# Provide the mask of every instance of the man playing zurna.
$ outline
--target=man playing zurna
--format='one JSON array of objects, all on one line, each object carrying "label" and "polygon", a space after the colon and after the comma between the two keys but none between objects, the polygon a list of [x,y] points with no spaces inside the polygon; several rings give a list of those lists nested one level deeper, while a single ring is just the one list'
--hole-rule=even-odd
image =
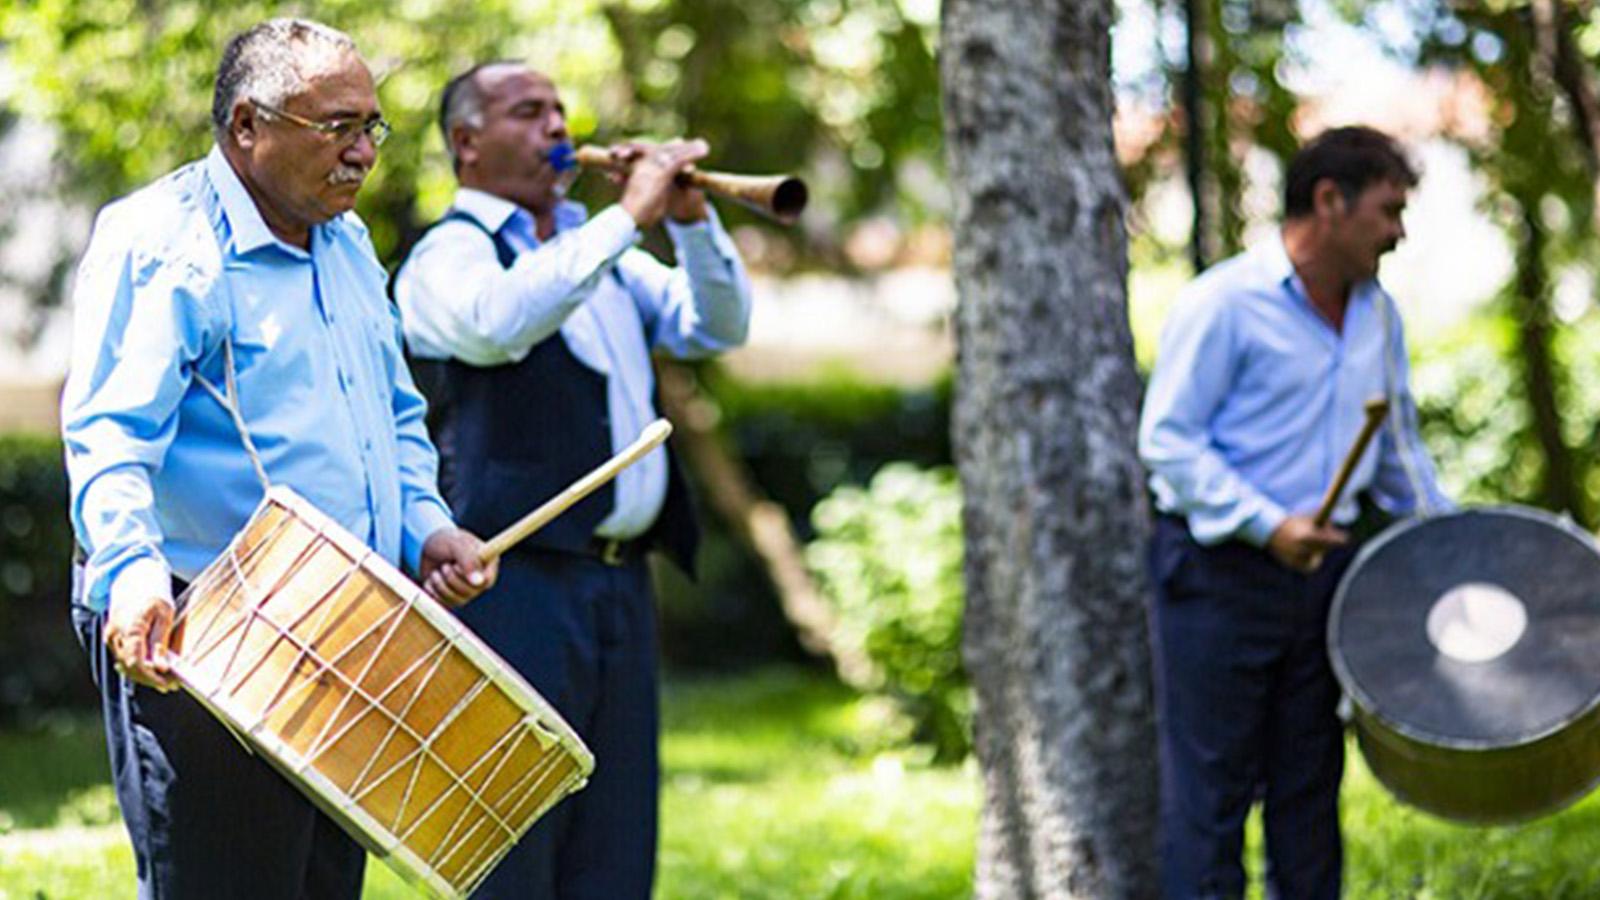
[{"label": "man playing zurna", "polygon": [[[1345,743],[1336,710],[1340,691],[1328,663],[1325,634],[1332,593],[1356,551],[1347,529],[1358,517],[1356,494],[1363,491],[1391,516],[1447,506],[1416,430],[1401,323],[1393,302],[1376,281],[1379,259],[1405,237],[1401,216],[1417,175],[1401,150],[1389,137],[1366,127],[1327,131],[1300,150],[1287,169],[1282,233],[1204,273],[1183,292],[1165,329],[1142,415],[1138,443],[1159,512],[1150,551],[1155,589],[1152,619],[1162,777],[1163,879],[1167,898],[1239,898],[1246,890],[1241,858],[1244,822],[1254,800],[1263,799],[1268,879],[1274,896],[1320,900],[1339,896],[1342,863],[1337,804]],[[1312,516],[1363,424],[1363,402],[1382,395],[1390,398],[1390,419],[1373,452],[1364,454],[1327,526]]]},{"label": "man playing zurna", "polygon": [[348,36],[313,22],[274,19],[233,37],[224,51],[215,82],[212,152],[101,211],[76,279],[73,357],[62,408],[73,526],[85,559],[77,574],[72,616],[102,694],[115,786],[136,856],[140,898],[358,898],[365,853],[263,760],[250,755],[198,702],[179,692],[164,652],[176,593],[216,556],[257,507],[264,479],[291,488],[391,563],[408,567],[446,603],[464,603],[493,584],[498,569],[477,563],[478,539],[454,526],[435,485],[437,460],[423,423],[424,405],[406,370],[380,264],[352,206],[388,128],[378,109],[371,75]]},{"label": "man playing zurna", "polygon": [[[615,160],[630,166],[619,202],[593,215],[563,197],[563,174],[551,154],[569,149],[564,107],[554,82],[523,64],[502,62],[478,66],[452,80],[443,93],[440,124],[461,186],[446,217],[420,241],[395,282],[406,338],[438,413],[434,434],[443,454],[442,489],[465,525],[493,533],[630,443],[656,417],[651,352],[683,358],[709,355],[743,343],[751,311],[748,280],[731,241],[700,191],[675,184],[677,176],[708,153],[703,141],[618,147]],[[651,892],[656,842],[658,771],[655,613],[645,551],[659,546],[688,568],[697,536],[687,492],[664,448],[656,450],[503,558],[501,583],[459,615],[553,704],[595,754],[596,769],[587,787],[541,820],[485,882],[480,897],[641,899]],[[633,245],[642,232],[665,223],[679,265],[671,268]]]}]

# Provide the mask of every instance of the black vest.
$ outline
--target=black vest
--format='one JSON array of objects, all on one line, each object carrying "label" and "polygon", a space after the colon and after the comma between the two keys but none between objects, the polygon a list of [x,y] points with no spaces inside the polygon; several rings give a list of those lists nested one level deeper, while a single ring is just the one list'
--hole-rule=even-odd
[{"label": "black vest", "polygon": [[[592,470],[613,455],[605,376],[582,363],[571,352],[559,331],[537,344],[520,362],[485,367],[473,366],[460,361],[412,359],[414,377],[429,401],[428,426],[440,454],[440,489],[461,526],[487,539]],[[673,457],[669,454],[667,491],[663,508],[644,540],[665,550],[685,572],[692,573],[699,535],[688,492]],[[578,553],[589,552],[595,528],[614,509],[614,486],[609,482],[537,531],[520,546]],[[470,215],[452,209],[438,224],[453,220],[471,224],[489,237],[502,266],[509,269],[517,254],[502,238]]]}]

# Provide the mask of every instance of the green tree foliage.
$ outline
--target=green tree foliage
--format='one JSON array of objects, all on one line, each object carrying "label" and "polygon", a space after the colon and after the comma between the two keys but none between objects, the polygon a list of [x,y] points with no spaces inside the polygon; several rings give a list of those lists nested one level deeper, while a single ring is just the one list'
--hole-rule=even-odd
[{"label": "green tree foliage", "polygon": [[878,472],[866,489],[850,486],[837,490],[813,510],[813,523],[819,536],[806,548],[807,561],[837,613],[838,631],[833,640],[863,651],[878,669],[879,691],[899,703],[912,718],[914,739],[933,745],[940,761],[958,761],[970,747],[971,699],[959,652],[963,603],[960,498],[955,472],[947,467],[923,470],[906,464],[890,464]]},{"label": "green tree foliage", "polygon": [[1140,0],[1157,19],[1180,23],[1186,35],[1182,49],[1162,44],[1158,65],[1135,90],[1158,97],[1177,114],[1163,118],[1160,135],[1125,162],[1129,191],[1136,204],[1151,185],[1171,171],[1181,159],[1195,208],[1189,253],[1197,269],[1241,251],[1248,220],[1241,203],[1246,188],[1245,157],[1253,149],[1263,150],[1285,164],[1299,144],[1291,124],[1300,100],[1279,78],[1290,53],[1285,39],[1303,21],[1300,6],[1295,0]]},{"label": "green tree foliage", "polygon": [[[438,92],[448,78],[478,60],[525,59],[554,77],[569,103],[571,129],[577,138],[704,134],[714,143],[716,168],[751,172],[801,169],[811,176],[818,213],[808,234],[823,252],[837,239],[837,224],[892,205],[898,193],[939,165],[937,85],[931,49],[935,11],[927,0],[497,0],[469,4],[436,0],[383,4],[329,0],[303,11],[257,0],[174,0],[170,2],[44,0],[0,6],[0,53],[15,75],[0,84],[0,109],[13,109],[55,125],[75,193],[92,204],[103,203],[206,151],[212,76],[226,38],[262,18],[299,12],[343,29],[353,36],[378,75],[380,102],[396,129],[359,204],[381,256],[393,264],[448,202],[452,181],[435,123]],[[609,197],[600,179],[586,179],[585,198]],[[905,215],[925,217],[927,204],[912,203]],[[775,241],[796,241],[792,232],[773,232]]]},{"label": "green tree foliage", "polygon": [[[254,23],[285,12],[278,4],[249,0],[179,0],[157,4],[120,0],[90,3],[58,0],[0,8],[0,33],[8,63],[18,73],[13,94],[0,102],[56,126],[73,190],[90,203],[103,203],[206,151],[211,142],[209,119],[212,81],[221,49],[229,36]],[[447,78],[479,59],[516,57],[539,61],[572,95],[574,131],[591,131],[602,114],[618,54],[592,0],[558,4],[499,2],[465,4],[423,0],[396,5],[327,0],[313,10],[317,19],[350,32],[373,67],[382,106],[397,130],[359,202],[381,255],[391,260],[414,240],[422,223],[447,202],[451,181],[434,121],[437,93]]]},{"label": "green tree foliage", "polygon": [[[1514,273],[1496,294],[1490,314],[1501,317],[1504,340],[1495,343],[1507,373],[1489,373],[1478,349],[1466,354],[1457,382],[1468,392],[1484,375],[1504,382],[1501,395],[1520,399],[1521,410],[1508,418],[1518,426],[1501,448],[1498,471],[1484,474],[1500,480],[1502,497],[1567,511],[1586,524],[1595,525],[1600,463],[1573,375],[1570,346],[1586,339],[1569,333],[1553,312],[1556,284],[1567,273],[1585,273],[1592,285],[1593,273],[1587,262],[1595,254],[1595,185],[1600,177],[1580,95],[1589,86],[1564,81],[1563,54],[1569,54],[1581,80],[1590,78],[1600,57],[1595,21],[1565,0],[1501,0],[1475,4],[1342,4],[1347,15],[1387,38],[1388,49],[1408,64],[1445,68],[1482,87],[1487,113],[1480,127],[1455,135],[1488,188],[1484,210],[1505,232],[1514,249]],[[1375,24],[1385,12],[1401,12],[1413,26],[1400,38]],[[1441,422],[1459,423],[1460,415],[1441,411]]]}]

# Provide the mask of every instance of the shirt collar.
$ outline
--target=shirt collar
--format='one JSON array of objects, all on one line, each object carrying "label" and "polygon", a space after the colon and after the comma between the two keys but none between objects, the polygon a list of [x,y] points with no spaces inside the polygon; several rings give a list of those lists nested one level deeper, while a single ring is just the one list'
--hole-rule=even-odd
[{"label": "shirt collar", "polygon": [[[1277,232],[1272,238],[1262,241],[1255,250],[1263,272],[1272,283],[1293,289],[1295,293],[1305,297],[1306,293],[1303,283],[1288,254],[1281,232]],[[1350,299],[1352,304],[1378,290],[1378,281],[1374,276],[1351,285]]]},{"label": "shirt collar", "polygon": [[205,161],[207,174],[219,198],[224,216],[229,224],[235,253],[242,256],[266,245],[284,245],[271,231],[264,221],[257,206],[235,171],[218,146],[214,145]]},{"label": "shirt collar", "polygon": [[1275,284],[1298,284],[1299,279],[1288,253],[1281,233],[1276,233],[1272,238],[1262,241],[1258,249],[1258,257],[1265,273]]},{"label": "shirt collar", "polygon": [[[511,201],[484,191],[468,187],[459,187],[452,206],[477,220],[480,224],[493,233],[499,232],[510,218],[522,208]],[[555,208],[555,223],[557,233],[582,224],[586,217],[584,206],[571,201],[563,201]]]}]

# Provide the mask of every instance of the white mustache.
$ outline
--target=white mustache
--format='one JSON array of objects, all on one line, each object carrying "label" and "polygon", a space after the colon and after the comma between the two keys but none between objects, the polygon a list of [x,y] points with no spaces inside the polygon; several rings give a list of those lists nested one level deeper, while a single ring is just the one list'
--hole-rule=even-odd
[{"label": "white mustache", "polygon": [[364,180],[368,172],[367,168],[357,166],[341,165],[330,173],[327,180],[330,184],[360,183]]}]

